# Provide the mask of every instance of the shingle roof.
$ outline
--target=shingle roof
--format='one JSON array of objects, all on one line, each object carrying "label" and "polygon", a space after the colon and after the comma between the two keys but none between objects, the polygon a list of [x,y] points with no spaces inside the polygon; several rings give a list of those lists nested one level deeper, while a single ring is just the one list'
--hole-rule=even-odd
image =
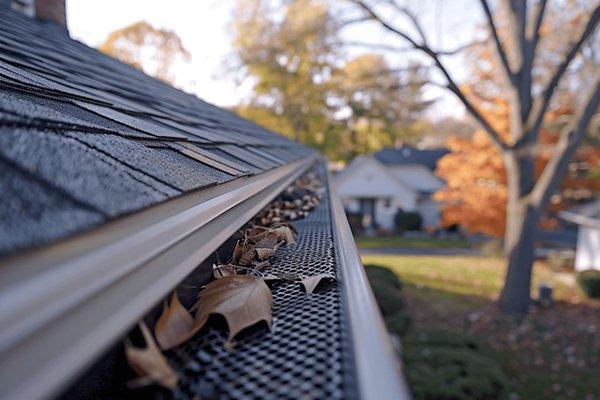
[{"label": "shingle roof", "polygon": [[37,21],[0,6],[0,194],[0,254],[49,242],[102,223],[123,214],[142,209],[190,191],[220,184],[245,176],[257,174],[311,154],[311,150],[184,92],[175,89],[72,39],[61,29],[51,24]]},{"label": "shingle roof", "polygon": [[448,149],[439,149],[423,150],[409,146],[404,146],[400,148],[388,148],[381,150],[373,155],[378,161],[386,165],[422,164],[432,170],[436,168],[437,161],[442,157],[448,153]]}]

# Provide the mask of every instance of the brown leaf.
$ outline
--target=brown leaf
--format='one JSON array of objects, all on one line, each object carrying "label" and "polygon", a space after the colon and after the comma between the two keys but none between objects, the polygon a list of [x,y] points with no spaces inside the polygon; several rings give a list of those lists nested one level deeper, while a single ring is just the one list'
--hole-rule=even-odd
[{"label": "brown leaf", "polygon": [[330,281],[334,279],[332,276],[324,274],[317,274],[319,275],[311,276],[307,277],[301,280],[301,284],[305,289],[308,294],[311,294],[320,283],[325,280]]},{"label": "brown leaf", "polygon": [[285,241],[287,245],[292,245],[296,243],[293,232],[292,231],[288,226],[280,226],[272,229],[275,235],[275,237],[278,242],[281,241]]},{"label": "brown leaf", "polygon": [[237,263],[241,266],[246,266],[250,265],[255,258],[256,257],[256,253],[254,247],[255,246],[251,244],[247,244],[242,250],[241,255]]},{"label": "brown leaf", "polygon": [[165,306],[162,313],[155,326],[155,333],[156,339],[162,350],[167,350],[180,344],[189,339],[189,334],[193,326],[193,319],[190,313],[181,304],[175,291],[174,291],[169,304]]},{"label": "brown leaf", "polygon": [[249,275],[235,275],[222,278],[208,284],[200,294],[200,298],[192,309],[197,309],[196,319],[198,324],[204,325],[210,314],[221,314],[227,321],[229,328],[229,335],[226,345],[230,345],[234,336],[242,330],[264,320],[270,328],[272,323],[272,295],[270,290],[262,279]]},{"label": "brown leaf", "polygon": [[257,249],[261,248],[262,249],[274,249],[278,246],[278,242],[275,231],[269,230],[269,233],[265,236],[258,242],[256,243],[255,248]]},{"label": "brown leaf", "polygon": [[268,234],[269,230],[267,227],[254,225],[254,226],[247,230],[247,237],[255,242],[257,242],[261,240],[264,236]]},{"label": "brown leaf", "polygon": [[175,389],[178,383],[179,377],[173,369],[168,363],[166,359],[159,349],[151,334],[150,330],[143,321],[138,324],[146,343],[146,348],[138,348],[133,346],[129,343],[125,343],[125,354],[128,362],[132,369],[142,378],[133,382],[135,386],[146,385],[156,383],[171,390]]},{"label": "brown leaf", "polygon": [[257,263],[254,265],[255,270],[260,271],[266,268],[270,267],[270,262],[269,260],[265,260]]},{"label": "brown leaf", "polygon": [[217,279],[223,278],[223,277],[237,274],[236,270],[236,266],[232,264],[222,265],[217,265],[213,264],[213,276]]}]

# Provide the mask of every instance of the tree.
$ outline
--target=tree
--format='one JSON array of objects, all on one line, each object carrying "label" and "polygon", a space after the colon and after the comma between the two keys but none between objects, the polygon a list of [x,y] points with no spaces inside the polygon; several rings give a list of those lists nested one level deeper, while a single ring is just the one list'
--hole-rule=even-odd
[{"label": "tree", "polygon": [[171,84],[175,84],[174,65],[180,61],[189,62],[190,55],[183,45],[180,38],[172,31],[156,28],[144,21],[140,21],[123,28],[112,32],[100,47],[100,51],[134,67],[149,75]]},{"label": "tree", "polygon": [[237,109],[243,116],[260,123],[264,121],[286,135],[303,143],[323,149],[324,141],[332,127],[330,123],[333,111],[327,102],[327,77],[331,74],[336,58],[337,26],[324,4],[315,0],[300,0],[287,3],[283,10],[283,15],[270,9],[268,2],[260,0],[242,0],[234,18],[235,33],[234,46],[236,55],[254,83],[252,96],[248,104]]},{"label": "tree", "polygon": [[423,73],[419,64],[402,70],[392,69],[383,57],[371,53],[347,58],[344,52],[344,44],[339,37],[339,31],[345,23],[332,14],[328,3],[322,0],[298,0],[282,2],[283,7],[271,9],[272,2],[261,0],[241,0],[234,18],[235,33],[234,42],[235,54],[248,78],[253,82],[253,91],[248,101],[236,109],[242,116],[280,132],[303,143],[317,148],[335,160],[348,160],[356,155],[378,150],[384,146],[392,146],[397,138],[414,139],[418,127],[415,122],[430,103],[422,99]]},{"label": "tree", "polygon": [[495,51],[500,63],[505,84],[501,92],[508,104],[509,122],[508,137],[504,138],[480,109],[473,102],[464,89],[459,86],[446,67],[445,52],[432,49],[422,26],[412,11],[391,0],[384,2],[385,7],[390,7],[410,20],[416,36],[394,24],[381,9],[382,5],[363,0],[351,0],[361,10],[365,17],[428,57],[446,81],[444,86],[454,94],[478,123],[501,154],[507,182],[507,207],[504,246],[509,259],[505,283],[500,296],[500,305],[505,311],[513,313],[525,313],[530,303],[531,276],[534,257],[534,241],[538,223],[552,196],[567,170],[567,165],[586,133],[600,102],[600,68],[596,67],[591,70],[585,92],[578,96],[575,111],[563,128],[556,142],[552,147],[552,155],[536,180],[536,155],[539,150],[540,131],[556,97],[557,90],[564,80],[570,67],[574,69],[575,60],[587,41],[594,35],[600,18],[600,5],[596,1],[586,20],[572,27],[573,39],[554,63],[551,74],[546,82],[539,83],[534,80],[539,53],[538,48],[543,31],[547,1],[504,0],[499,3],[506,16],[506,39],[502,39],[495,23],[499,13],[485,0],[479,0]]},{"label": "tree", "polygon": [[403,76],[390,67],[383,55],[368,53],[350,59],[333,73],[331,94],[336,98],[340,108],[347,110],[345,117],[339,118],[344,125],[345,131],[343,145],[348,151],[346,155],[349,160],[358,155],[376,151],[386,146],[393,146],[398,140],[415,143],[421,134],[418,123],[425,109],[433,102],[423,100],[424,74],[420,65],[416,64],[402,70]]}]

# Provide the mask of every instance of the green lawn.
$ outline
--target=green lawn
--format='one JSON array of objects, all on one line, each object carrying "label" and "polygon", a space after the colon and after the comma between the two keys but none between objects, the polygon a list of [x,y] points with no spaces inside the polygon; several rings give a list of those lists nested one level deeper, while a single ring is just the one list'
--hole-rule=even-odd
[{"label": "green lawn", "polygon": [[378,264],[389,268],[399,276],[404,284],[403,295],[407,305],[407,311],[413,319],[412,332],[429,329],[442,329],[454,333],[472,336],[483,342],[492,349],[511,380],[510,390],[521,399],[600,399],[600,388],[592,371],[600,371],[600,342],[597,337],[600,326],[600,303],[586,299],[568,274],[556,274],[542,264],[537,264],[534,271],[534,288],[541,282],[549,283],[555,287],[556,305],[550,308],[536,308],[524,318],[518,319],[502,314],[498,309],[495,302],[500,291],[505,271],[505,262],[499,257],[469,256],[414,256],[392,255],[363,255],[364,264]]},{"label": "green lawn", "polygon": [[430,238],[426,237],[422,238],[410,238],[402,236],[392,236],[370,237],[361,236],[356,238],[356,243],[359,248],[368,248],[372,249],[377,248],[410,248],[427,249],[438,248],[442,249],[449,248],[469,248],[471,245],[468,239],[454,238]]}]

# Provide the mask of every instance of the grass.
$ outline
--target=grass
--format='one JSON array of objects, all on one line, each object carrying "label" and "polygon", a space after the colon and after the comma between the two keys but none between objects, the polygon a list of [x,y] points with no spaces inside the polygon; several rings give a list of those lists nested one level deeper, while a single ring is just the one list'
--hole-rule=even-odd
[{"label": "grass", "polygon": [[497,308],[495,301],[501,289],[505,271],[505,263],[500,257],[468,256],[415,256],[393,255],[364,255],[362,262],[386,266],[399,276],[404,284],[403,295],[414,324],[413,331],[432,329],[442,329],[450,332],[472,336],[483,342],[493,350],[510,378],[510,391],[519,399],[600,399],[600,388],[597,384],[593,372],[600,370],[600,341],[596,340],[600,327],[600,302],[587,300],[570,276],[553,272],[543,264],[537,263],[534,270],[534,289],[541,282],[549,283],[555,287],[556,304],[549,308],[535,308],[526,317],[518,319],[502,314]]},{"label": "grass", "polygon": [[359,248],[367,248],[371,249],[382,248],[406,248],[429,249],[440,248],[438,249],[457,248],[469,248],[471,245],[468,239],[456,238],[431,238],[427,237],[421,238],[412,238],[401,236],[392,236],[370,237],[363,236],[357,238],[356,242]]}]

